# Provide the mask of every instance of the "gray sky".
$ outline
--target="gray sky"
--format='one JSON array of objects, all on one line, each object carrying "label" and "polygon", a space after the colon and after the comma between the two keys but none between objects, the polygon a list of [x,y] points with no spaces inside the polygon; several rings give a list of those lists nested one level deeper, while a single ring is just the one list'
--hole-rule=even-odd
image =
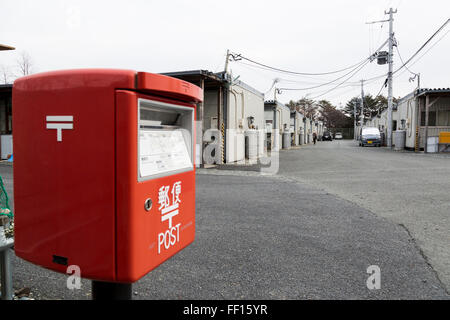
[{"label": "gray sky", "polygon": [[[364,22],[385,19],[384,10],[390,7],[399,9],[394,22],[394,29],[402,57],[405,61],[419,48],[432,33],[450,17],[450,0],[379,0],[249,1],[240,0],[216,1],[208,0],[184,1],[180,0],[150,1],[131,0],[127,1],[53,1],[15,0],[0,2],[0,43],[17,47],[16,52],[0,52],[0,64],[14,66],[20,51],[27,51],[32,58],[35,71],[91,67],[131,69],[156,73],[182,70],[203,69],[217,72],[223,70],[227,49],[274,67],[301,72],[318,73],[340,69],[354,64],[369,56],[388,36],[388,23],[367,26]],[[264,93],[269,90],[274,78],[283,78],[277,87],[305,88],[337,78],[340,74],[317,77],[295,77],[269,72],[240,63],[233,62],[229,64],[234,76]],[[447,35],[409,69],[421,73],[422,87],[450,87],[450,35]],[[387,73],[387,65],[380,66],[373,61],[352,78],[354,86],[346,86],[323,96],[337,105],[360,93],[358,80]],[[395,78],[394,96],[403,96],[412,91],[417,84],[408,82],[410,75],[407,71]],[[284,92],[277,97],[283,102],[305,96],[314,97],[333,87],[329,86],[313,90]],[[365,93],[377,94],[384,80],[379,79],[366,85]],[[427,50],[450,30],[449,24],[423,52]],[[395,66],[401,66],[397,53],[395,54]],[[273,90],[266,94],[267,99],[273,99]]]}]

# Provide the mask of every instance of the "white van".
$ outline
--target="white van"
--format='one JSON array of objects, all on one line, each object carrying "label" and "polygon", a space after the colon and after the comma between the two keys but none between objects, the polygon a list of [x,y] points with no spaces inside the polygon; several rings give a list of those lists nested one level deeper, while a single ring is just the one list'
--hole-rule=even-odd
[{"label": "white van", "polygon": [[374,146],[381,147],[381,143],[382,143],[381,139],[381,135],[379,129],[375,127],[363,127],[361,133],[360,137],[359,146]]}]

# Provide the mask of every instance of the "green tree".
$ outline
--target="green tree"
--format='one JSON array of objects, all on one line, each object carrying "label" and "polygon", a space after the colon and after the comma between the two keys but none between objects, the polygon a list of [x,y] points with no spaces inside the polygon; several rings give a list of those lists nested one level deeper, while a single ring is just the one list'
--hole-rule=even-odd
[{"label": "green tree", "polygon": [[[369,94],[364,96],[364,116],[366,120],[369,119],[382,112],[387,108],[387,98],[382,95],[379,95],[375,97]],[[345,104],[344,111],[352,120],[354,120],[354,106],[356,103],[356,114],[358,121],[361,116],[361,101],[360,97],[354,97]],[[393,98],[394,104],[397,103],[397,99]]]},{"label": "green tree", "polygon": [[349,117],[340,110],[339,110],[327,100],[322,100],[317,103],[320,108],[320,115],[319,120],[323,121],[325,126],[328,128],[347,128],[353,126],[353,122],[350,117]]}]

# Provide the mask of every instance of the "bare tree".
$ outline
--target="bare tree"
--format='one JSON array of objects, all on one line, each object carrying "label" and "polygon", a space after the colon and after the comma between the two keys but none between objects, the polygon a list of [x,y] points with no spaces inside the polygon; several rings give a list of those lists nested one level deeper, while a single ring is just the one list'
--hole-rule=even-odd
[{"label": "bare tree", "polygon": [[315,105],[315,101],[305,98],[303,98],[297,101],[292,101],[292,100],[287,104],[286,105],[292,110],[296,110],[300,112],[308,117],[312,117],[315,116],[318,111],[318,106]]},{"label": "bare tree", "polygon": [[27,52],[23,51],[20,55],[18,60],[17,63],[19,70],[21,76],[25,76],[31,74],[32,72],[32,68],[33,66],[32,61],[30,56]]},{"label": "bare tree", "polygon": [[0,68],[0,79],[1,83],[5,84],[9,84],[13,75],[11,71],[10,67],[3,65],[1,65]]}]

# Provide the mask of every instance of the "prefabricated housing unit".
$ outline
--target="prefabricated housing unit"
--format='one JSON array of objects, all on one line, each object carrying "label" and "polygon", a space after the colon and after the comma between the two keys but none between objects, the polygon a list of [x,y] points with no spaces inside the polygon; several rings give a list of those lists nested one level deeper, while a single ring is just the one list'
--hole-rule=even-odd
[{"label": "prefabricated housing unit", "polygon": [[[291,111],[290,120],[290,129],[292,145],[297,146],[302,143],[300,141],[300,133],[302,133],[304,126],[303,119],[303,115],[299,112],[295,110]],[[303,133],[302,136],[303,138]]]},{"label": "prefabricated housing unit", "polygon": [[290,109],[285,105],[277,101],[271,100],[264,103],[264,115],[265,121],[266,135],[268,150],[279,151],[282,147],[282,140],[284,132],[290,132]]},{"label": "prefabricated housing unit", "polygon": [[[427,144],[426,137],[439,137],[439,132],[450,132],[450,88],[445,89],[423,89],[417,90],[400,99],[393,109],[392,116],[392,131],[401,130],[406,131],[405,148],[417,151],[424,150]],[[379,128],[382,133],[387,137],[387,108],[380,114],[375,116],[366,122],[366,126],[373,126]],[[427,120],[427,112],[428,114],[428,123]]]},{"label": "prefabricated housing unit", "polygon": [[450,132],[450,88],[439,88],[437,89],[420,89],[413,92],[401,99],[398,103],[397,111],[393,118],[397,125],[397,129],[402,129],[406,130],[406,137],[405,148],[410,149],[418,150],[426,149],[428,137],[439,137],[440,132]]},{"label": "prefabricated housing unit", "polygon": [[312,119],[307,117],[306,120],[305,124],[306,132],[305,140],[305,144],[308,144],[312,142],[313,141],[314,123]]},{"label": "prefabricated housing unit", "polygon": [[[197,147],[197,157],[203,157],[206,152],[217,164],[230,163],[245,160],[245,132],[251,130],[256,130],[258,156],[262,156],[264,152],[265,139],[264,104],[264,95],[255,89],[241,81],[232,81],[230,74],[224,72],[216,73],[205,70],[187,71],[164,73],[166,75],[184,80],[197,85],[204,90],[204,101],[198,105],[196,120],[202,125],[197,127],[196,143]],[[219,155],[215,154],[214,148],[209,146],[216,143],[218,138],[220,146]]]},{"label": "prefabricated housing unit", "polygon": [[235,81],[229,86],[228,93],[227,127],[226,138],[226,151],[227,149],[226,160],[227,163],[245,160],[245,135],[251,130],[256,131],[257,141],[258,156],[263,156],[265,148],[265,131],[264,102],[264,95],[251,87],[240,81]]}]

